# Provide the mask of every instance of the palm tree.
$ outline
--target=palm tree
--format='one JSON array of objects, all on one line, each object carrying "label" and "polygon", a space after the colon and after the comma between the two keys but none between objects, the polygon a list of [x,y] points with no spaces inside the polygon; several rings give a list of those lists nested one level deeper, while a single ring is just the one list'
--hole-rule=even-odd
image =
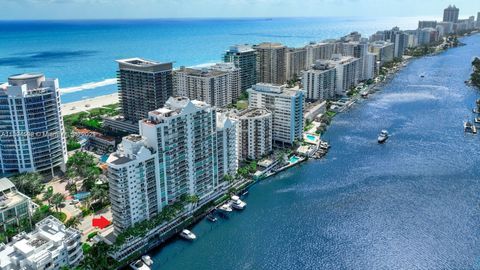
[{"label": "palm tree", "polygon": [[65,222],[66,227],[77,228],[78,228],[78,227],[81,223],[80,219],[78,217],[74,216],[72,217]]},{"label": "palm tree", "polygon": [[56,212],[59,212],[59,208],[61,204],[65,201],[64,195],[60,193],[56,193],[52,195],[51,202],[54,206],[56,210]]},{"label": "palm tree", "polygon": [[22,173],[11,178],[11,180],[19,191],[30,197],[34,197],[41,193],[43,191],[44,187],[43,182],[42,184],[43,179],[44,179],[42,175],[38,173]]},{"label": "palm tree", "polygon": [[53,187],[49,186],[47,190],[43,195],[42,199],[43,201],[47,201],[49,205],[51,204],[51,200],[54,193],[53,191]]},{"label": "palm tree", "polygon": [[108,199],[108,194],[109,196],[108,190],[108,186],[107,188],[103,185],[96,185],[92,188],[91,193],[92,200],[95,200],[99,202],[99,204],[103,206],[104,204]]}]

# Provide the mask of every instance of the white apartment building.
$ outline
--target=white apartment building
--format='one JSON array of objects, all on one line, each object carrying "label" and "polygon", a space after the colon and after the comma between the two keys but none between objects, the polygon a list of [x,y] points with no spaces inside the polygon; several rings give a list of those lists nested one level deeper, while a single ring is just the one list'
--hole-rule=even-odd
[{"label": "white apartment building", "polygon": [[263,108],[272,112],[273,120],[273,141],[285,144],[293,144],[296,139],[301,140],[303,131],[303,118],[304,96],[303,90],[296,90],[287,88],[281,85],[268,84],[264,83],[258,83],[248,90],[249,94],[249,107],[254,108]]},{"label": "white apartment building", "polygon": [[241,112],[236,116],[239,122],[238,130],[239,156],[240,160],[247,160],[245,159],[255,160],[259,159],[263,156],[272,153],[272,128],[273,122],[272,113],[266,109],[254,108],[250,108]]},{"label": "white apartment building", "polygon": [[237,173],[239,163],[238,150],[237,134],[238,130],[238,121],[233,119],[229,117],[223,113],[217,113],[216,115],[217,135],[217,159],[218,175],[218,179],[221,180],[227,175],[232,176]]},{"label": "white apartment building", "polygon": [[183,195],[197,195],[200,203],[210,200],[219,184],[217,168],[216,119],[216,112],[214,108],[202,101],[191,100],[185,97],[170,97],[164,107],[150,112],[148,119],[139,122],[140,134],[146,138],[146,143],[158,156],[159,173],[158,178],[163,197],[168,204],[175,202]]},{"label": "white apartment building", "polygon": [[336,93],[335,89],[336,85],[336,70],[334,65],[332,65],[328,62],[317,61],[317,62],[312,68],[308,70],[303,72],[302,79],[302,83],[303,87],[306,92],[306,99],[312,101],[333,99],[335,97]]},{"label": "white apartment building", "polygon": [[59,86],[58,79],[46,79],[43,74],[33,74],[27,73],[12,76],[8,78],[8,83],[0,84],[0,119],[2,123],[0,130],[1,135],[0,140],[0,173],[5,174],[28,172],[48,172],[52,174],[59,169],[64,171],[67,158],[67,153],[63,120],[61,113]]},{"label": "white apartment building", "polygon": [[31,199],[27,196],[17,190],[15,186],[9,179],[4,177],[0,179],[0,230],[6,231],[8,226],[19,226],[23,220],[27,220],[30,222],[31,218],[32,206]]},{"label": "white apartment building", "polygon": [[165,196],[162,196],[160,182],[157,178],[159,174],[158,169],[158,157],[154,151],[147,146],[145,138],[139,135],[130,135],[123,138],[121,144],[119,144],[116,152],[110,155],[106,162],[108,167],[107,172],[107,177],[109,181],[109,189],[114,229],[117,234],[131,226],[146,219],[158,214],[166,203]]},{"label": "white apartment building", "polygon": [[330,66],[335,67],[336,73],[336,77],[335,94],[343,96],[347,94],[350,89],[358,84],[359,80],[360,68],[360,63],[359,59],[351,56],[343,56],[339,54],[334,54],[331,60],[319,60],[317,65]]},{"label": "white apartment building", "polygon": [[0,269],[7,270],[16,270],[20,269],[31,270],[42,270],[47,269],[58,270],[65,266],[72,267],[78,264],[83,258],[83,252],[81,246],[81,233],[77,230],[70,228],[66,228],[62,222],[51,216],[50,216],[36,224],[35,230],[27,234],[23,232],[16,236],[7,244],[0,244]]},{"label": "white apartment building", "polygon": [[235,68],[233,64],[223,64],[212,67],[208,67],[188,68],[182,67],[178,70],[174,70],[174,96],[182,96],[187,97],[192,100],[196,100],[203,101],[213,106],[220,107],[225,107],[233,103],[233,101],[237,99],[240,92],[240,76],[239,69]]}]

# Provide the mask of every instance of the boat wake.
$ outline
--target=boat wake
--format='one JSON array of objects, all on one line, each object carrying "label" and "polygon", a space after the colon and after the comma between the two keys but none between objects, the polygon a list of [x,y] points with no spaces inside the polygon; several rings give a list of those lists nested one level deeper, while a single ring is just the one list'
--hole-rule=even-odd
[{"label": "boat wake", "polygon": [[117,83],[117,79],[115,78],[111,78],[98,82],[91,82],[83,84],[79,86],[69,87],[60,89],[61,94],[71,93],[101,87],[111,85],[113,85]]}]

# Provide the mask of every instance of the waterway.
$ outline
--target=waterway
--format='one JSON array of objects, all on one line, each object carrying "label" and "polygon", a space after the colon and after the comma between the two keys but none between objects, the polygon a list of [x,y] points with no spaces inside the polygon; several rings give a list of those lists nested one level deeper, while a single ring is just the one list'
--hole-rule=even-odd
[{"label": "waterway", "polygon": [[[153,256],[155,263],[153,269],[196,269],[444,269],[480,269],[480,135],[464,134],[463,121],[472,117],[471,109],[480,92],[463,84],[471,71],[470,63],[473,56],[480,54],[480,34],[463,39],[467,45],[447,51],[439,55],[414,60],[395,77],[383,90],[344,113],[337,116],[323,138],[333,145],[325,159],[309,161],[255,185],[245,199],[248,204],[245,211],[232,213],[228,219],[222,219],[215,223],[201,222],[192,228],[198,239],[192,243],[178,240],[157,251]],[[377,145],[376,138],[381,129],[388,129],[392,136],[385,145]]]}]

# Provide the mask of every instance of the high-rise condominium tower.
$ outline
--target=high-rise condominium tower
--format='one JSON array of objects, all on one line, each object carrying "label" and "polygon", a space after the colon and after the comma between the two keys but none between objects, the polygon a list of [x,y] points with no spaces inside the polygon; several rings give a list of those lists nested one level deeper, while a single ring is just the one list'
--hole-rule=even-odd
[{"label": "high-rise condominium tower", "polygon": [[5,174],[37,171],[53,174],[58,169],[64,171],[67,158],[67,154],[64,127],[61,112],[59,86],[58,79],[46,79],[43,74],[21,74],[8,77],[8,83],[0,85],[0,117],[1,121],[0,130],[0,173]]},{"label": "high-rise condominium tower", "polygon": [[262,43],[253,47],[257,53],[257,82],[267,83],[282,84],[286,82],[286,55],[287,47],[281,44],[277,43]]},{"label": "high-rise condominium tower", "polygon": [[234,63],[235,67],[239,68],[240,70],[241,91],[245,91],[249,88],[256,83],[256,53],[252,46],[246,45],[236,45],[229,48],[224,55],[224,61]]},{"label": "high-rise condominium tower", "polygon": [[139,58],[117,60],[120,69],[117,72],[119,99],[122,112],[124,119],[135,123],[148,116],[148,112],[162,107],[168,98],[173,95],[172,68],[172,63],[160,63]]},{"label": "high-rise condominium tower", "polygon": [[458,22],[459,13],[459,9],[454,6],[456,5],[452,6],[451,5],[444,9],[443,20],[445,22],[452,22],[454,23]]}]

